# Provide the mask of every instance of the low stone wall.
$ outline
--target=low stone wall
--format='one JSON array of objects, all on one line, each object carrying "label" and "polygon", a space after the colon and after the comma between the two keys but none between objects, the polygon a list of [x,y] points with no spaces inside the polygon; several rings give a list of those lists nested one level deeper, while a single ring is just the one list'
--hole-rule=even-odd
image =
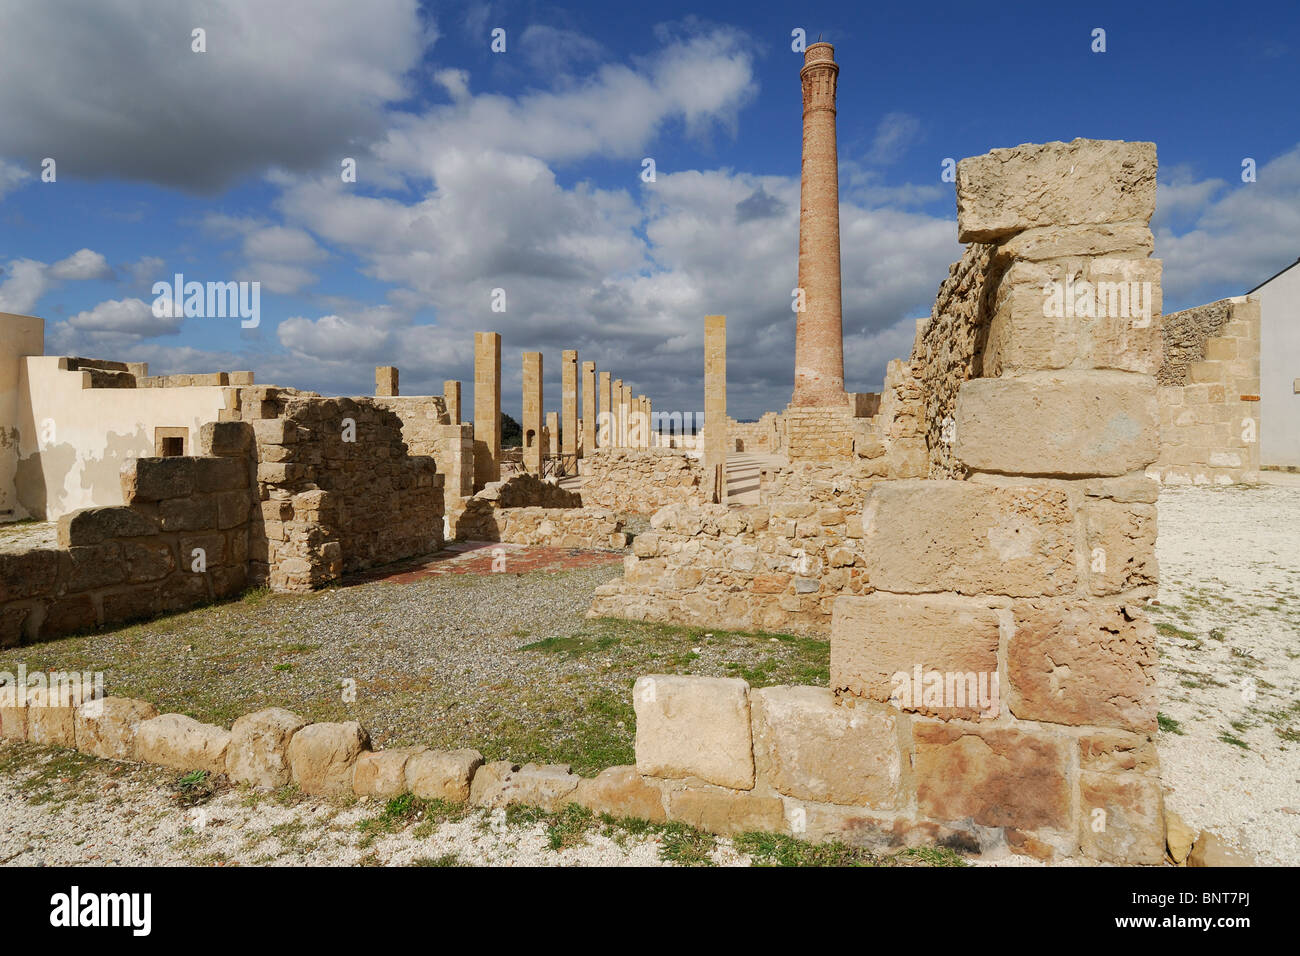
[{"label": "low stone wall", "polygon": [[627,535],[622,531],[623,522],[614,512],[595,508],[564,508],[517,507],[487,510],[476,515],[471,523],[463,518],[458,525],[466,540],[493,541],[540,547],[575,548],[607,550],[622,550],[627,545]]},{"label": "low stone wall", "polygon": [[201,436],[205,457],[133,458],[122,470],[124,506],[89,508],[67,514],[58,519],[58,548],[0,555],[0,645],[9,646],[162,614],[236,594],[245,588],[251,504],[251,435],[248,426],[230,423],[204,425]]},{"label": "low stone wall", "polygon": [[1156,379],[1163,384],[1158,391],[1160,410],[1160,457],[1147,474],[1166,484],[1227,484],[1258,481],[1259,463],[1260,307],[1258,299],[1239,298],[1222,301],[1167,317],[1175,322],[1165,327],[1165,363]]},{"label": "low stone wall", "polygon": [[579,467],[583,480],[580,490],[583,505],[631,513],[650,514],[667,505],[703,499],[703,468],[699,459],[670,448],[653,448],[644,450],[600,449],[580,460]]},{"label": "low stone wall", "polygon": [[828,501],[788,501],[743,508],[694,502],[664,508],[651,517],[651,531],[636,535],[621,578],[597,588],[588,616],[606,616],[747,630],[756,629],[814,635],[829,634],[833,599],[842,594],[860,593],[866,586],[861,549],[862,522],[850,505]]},{"label": "low stone wall", "polygon": [[741,423],[733,419],[728,418],[728,450],[745,453],[780,454],[784,449],[783,441],[784,429],[781,415],[773,412],[767,412],[756,422]]},{"label": "low stone wall", "polygon": [[258,491],[261,505],[252,522],[250,580],[284,591],[312,589],[349,572],[437,551],[443,544],[443,481],[432,458],[408,455],[402,436],[402,420],[370,399],[332,398],[273,392],[255,406],[242,405],[242,415],[261,415],[252,422],[256,442]]}]

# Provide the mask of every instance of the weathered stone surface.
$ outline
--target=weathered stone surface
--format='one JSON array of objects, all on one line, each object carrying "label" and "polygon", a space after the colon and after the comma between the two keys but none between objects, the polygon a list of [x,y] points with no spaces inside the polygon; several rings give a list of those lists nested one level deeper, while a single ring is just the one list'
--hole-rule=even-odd
[{"label": "weathered stone surface", "polygon": [[614,766],[601,771],[595,778],[583,779],[573,793],[571,801],[599,813],[607,813],[619,818],[635,818],[657,823],[667,821],[663,794],[659,787],[646,782],[635,766]]},{"label": "weathered stone surface", "polygon": [[1011,712],[1020,718],[1066,724],[1116,727],[1142,733],[1154,733],[1156,726],[1156,645],[1154,628],[1140,611],[1123,606],[1073,600],[1024,602],[1015,606],[1015,629],[1007,648],[1008,701]]},{"label": "weathered stone surface", "polygon": [[581,779],[572,773],[568,765],[540,765],[531,763],[520,766],[507,761],[498,761],[485,764],[476,771],[471,784],[470,801],[474,805],[495,808],[516,804],[534,806],[553,811],[560,809],[569,802]]},{"label": "weathered stone surface", "polygon": [[1085,542],[1089,591],[1096,596],[1133,592],[1135,597],[1155,597],[1158,583],[1158,564],[1155,552],[1157,529],[1156,509],[1154,505],[1101,501],[1090,501],[1084,508]]},{"label": "weathered stone surface", "polygon": [[1145,258],[1153,253],[1154,239],[1151,231],[1144,222],[1122,222],[1066,226],[1049,225],[1031,228],[1017,234],[997,246],[997,257],[1005,261],[1037,261],[1070,257],[1122,255],[1131,258]]},{"label": "weathered stone surface", "polygon": [[1079,764],[1081,770],[1101,772],[1129,772],[1147,773],[1159,770],[1159,761],[1153,734],[1136,734],[1118,730],[1100,730],[1085,733],[1079,736]]},{"label": "weathered stone surface", "polygon": [[1191,827],[1174,811],[1166,809],[1164,814],[1165,824],[1165,846],[1169,859],[1176,864],[1183,864],[1187,859],[1198,837],[1198,831]]},{"label": "weathered stone surface", "polygon": [[472,779],[478,769],[483,766],[484,760],[480,752],[472,749],[461,749],[453,751],[439,751],[423,749],[412,755],[406,766],[406,786],[415,796],[427,799],[439,799],[454,803],[466,803],[469,799]]},{"label": "weathered stone surface", "polygon": [[1156,259],[1113,257],[1080,257],[1037,262],[1014,262],[1002,276],[996,294],[983,351],[982,374],[993,377],[1050,369],[1111,369],[1153,375],[1164,361],[1160,331],[1162,262]]},{"label": "weathered stone surface", "polygon": [[231,737],[231,733],[216,726],[201,723],[189,717],[178,714],[166,714],[140,722],[136,732],[136,759],[183,771],[205,770],[212,774],[224,773],[227,753]]},{"label": "weathered stone surface", "polygon": [[124,501],[129,505],[136,502],[151,502],[174,498],[183,498],[192,494],[194,490],[194,459],[190,457],[129,459],[122,467],[120,476]]},{"label": "weathered stone surface", "polygon": [[26,689],[19,686],[11,673],[9,674],[10,683],[0,686],[0,738],[12,740],[27,740],[27,696]]},{"label": "weathered stone surface", "polygon": [[873,812],[861,807],[850,807],[785,799],[786,825],[790,832],[801,839],[816,843],[833,841],[883,852],[891,852],[905,847],[940,846],[964,853],[977,853],[982,849],[979,838],[970,830],[923,820],[914,820],[904,815],[895,816]]},{"label": "weathered stone surface", "polygon": [[308,725],[295,733],[290,741],[287,753],[293,782],[306,793],[324,795],[344,795],[352,793],[352,776],[355,762],[369,744],[368,734],[360,724],[354,721],[339,723],[317,723]]},{"label": "weathered stone surface", "polygon": [[1131,865],[1159,865],[1163,859],[1165,838],[1162,793],[1159,779],[1132,774],[1106,774],[1083,772],[1080,776],[1079,838],[1082,850],[1089,857],[1103,861]]},{"label": "weathered stone surface", "polygon": [[76,745],[79,750],[97,757],[127,761],[136,759],[136,737],[140,723],[158,716],[157,707],[146,701],[115,697],[106,697],[101,700],[82,705],[76,712]]},{"label": "weathered stone surface", "polygon": [[1047,595],[1073,591],[1077,579],[1072,511],[1065,491],[1054,487],[1026,485],[996,486],[965,481],[901,480],[876,483],[871,489],[863,512],[863,557],[869,581],[878,590],[905,593],[955,591],[964,594]]},{"label": "weathered stone surface", "polygon": [[406,768],[411,758],[428,749],[421,747],[401,748],[362,753],[355,762],[353,776],[353,790],[356,795],[388,799],[399,795],[407,790]]},{"label": "weathered stone surface", "polygon": [[99,703],[90,701],[92,689],[78,680],[48,685],[44,683],[28,687],[26,698],[26,738],[33,743],[70,748],[76,747],[76,713],[84,701],[94,707]]},{"label": "weathered stone surface", "polygon": [[1128,222],[1147,223],[1154,212],[1156,193],[1156,146],[1152,143],[1079,139],[1067,143],[1027,144],[1011,148],[996,149],[984,155],[963,159],[957,166],[958,240],[963,243],[996,241],[1034,227]]},{"label": "weathered stone surface", "polygon": [[636,680],[633,693],[637,723],[636,738],[637,770],[644,775],[667,778],[695,777],[720,786],[750,790],[754,785],[754,766],[750,718],[749,685],[741,679],[649,674]]},{"label": "weathered stone surface", "polygon": [[1149,378],[1108,371],[1035,373],[1023,377],[973,380],[961,386],[957,401],[954,454],[969,470],[1017,475],[1073,477],[1116,476],[1144,468],[1159,456],[1158,407],[1155,387]]},{"label": "weathered stone surface", "polygon": [[1048,827],[1066,830],[1072,828],[1070,787],[1068,781],[1070,747],[1063,739],[1016,728],[997,728],[917,721],[913,726],[915,745],[915,769],[918,812],[939,822],[969,819],[983,826],[1009,826],[1028,831]]},{"label": "weathered stone surface", "polygon": [[227,755],[226,772],[232,781],[272,789],[287,785],[292,777],[287,755],[290,740],[296,732],[308,724],[304,718],[283,708],[268,708],[239,717],[232,725],[230,746]]},{"label": "weathered stone surface", "polygon": [[898,716],[886,707],[838,705],[830,689],[806,686],[779,686],[751,692],[755,758],[758,781],[771,786],[782,794],[800,799],[890,810],[904,801]]},{"label": "weathered stone surface", "polygon": [[1191,850],[1187,858],[1187,867],[1235,867],[1252,866],[1256,863],[1246,852],[1230,846],[1216,834],[1209,830],[1203,830]]},{"label": "weathered stone surface", "polygon": [[945,718],[996,718],[1001,707],[997,657],[1002,620],[1010,621],[1010,602],[1004,599],[968,598],[950,594],[902,595],[879,592],[867,595],[838,598],[833,609],[830,689],[881,702],[891,702],[900,709]]},{"label": "weathered stone surface", "polygon": [[784,804],[779,797],[764,797],[743,791],[690,788],[668,793],[668,818],[705,830],[724,835],[753,831],[768,832],[781,832],[785,830]]},{"label": "weathered stone surface", "polygon": [[128,507],[94,507],[80,510],[61,516],[58,521],[57,530],[59,547],[66,548],[76,545],[95,545],[114,538],[141,536],[158,533],[157,523],[150,518]]}]

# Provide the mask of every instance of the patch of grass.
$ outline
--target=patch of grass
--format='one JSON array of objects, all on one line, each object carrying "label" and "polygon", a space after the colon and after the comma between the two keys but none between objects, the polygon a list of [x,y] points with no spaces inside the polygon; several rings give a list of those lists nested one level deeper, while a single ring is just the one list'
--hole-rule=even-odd
[{"label": "patch of grass", "polygon": [[1166,621],[1159,621],[1155,623],[1156,630],[1161,636],[1177,638],[1187,640],[1196,640],[1196,636],[1193,632],[1182,629],[1171,623]]},{"label": "patch of grass", "polygon": [[432,858],[428,857],[419,857],[413,860],[410,865],[416,867],[458,867],[464,865],[457,854],[453,852]]},{"label": "patch of grass", "polygon": [[1294,743],[1300,741],[1300,729],[1293,727],[1284,728],[1280,726],[1275,726],[1274,730],[1278,737],[1285,741]]},{"label": "patch of grass", "polygon": [[964,867],[970,864],[956,851],[947,847],[930,846],[932,847],[917,847],[904,849],[889,859],[897,865],[916,865],[936,867]]},{"label": "patch of grass", "polygon": [[1178,735],[1186,735],[1179,721],[1163,713],[1158,713],[1157,717],[1158,727],[1160,731],[1171,733]]},{"label": "patch of grass", "polygon": [[1249,744],[1228,731],[1223,731],[1218,738],[1221,741],[1246,750],[1250,749]]},{"label": "patch of grass", "polygon": [[880,858],[863,848],[851,847],[839,842],[813,844],[782,834],[754,832],[747,832],[736,837],[733,842],[737,850],[750,856],[754,866],[807,867],[812,866],[839,867],[881,866]]},{"label": "patch of grass", "polygon": [[262,604],[273,596],[273,593],[269,587],[265,586],[248,589],[240,599],[243,604],[250,606],[256,606]]},{"label": "patch of grass", "polygon": [[[599,651],[607,650],[619,643],[616,637],[608,635],[591,638],[581,635],[574,635],[567,637],[550,637],[519,647],[523,651],[537,651],[556,654],[565,654],[569,657],[573,658]],[[517,636],[528,636],[525,633]]]},{"label": "patch of grass", "polygon": [[660,845],[659,853],[660,859],[682,866],[716,866],[711,855],[717,847],[717,837],[713,834],[703,831],[682,823],[669,823],[653,826]]},{"label": "patch of grass", "polygon": [[176,778],[173,784],[173,798],[183,806],[196,806],[206,802],[216,795],[218,789],[217,782],[213,780],[207,770],[196,770],[184,774]]}]

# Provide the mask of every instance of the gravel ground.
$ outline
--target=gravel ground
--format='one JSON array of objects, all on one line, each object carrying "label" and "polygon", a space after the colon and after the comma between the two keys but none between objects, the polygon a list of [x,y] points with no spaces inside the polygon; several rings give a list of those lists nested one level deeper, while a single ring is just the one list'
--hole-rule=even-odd
[{"label": "gravel ground", "polygon": [[1160,606],[1151,608],[1161,634],[1160,702],[1162,728],[1158,741],[1168,805],[1194,827],[1208,827],[1253,855],[1262,864],[1295,865],[1300,862],[1300,483],[1299,476],[1266,474],[1267,485],[1168,489],[1160,495],[1158,553],[1161,575]]}]

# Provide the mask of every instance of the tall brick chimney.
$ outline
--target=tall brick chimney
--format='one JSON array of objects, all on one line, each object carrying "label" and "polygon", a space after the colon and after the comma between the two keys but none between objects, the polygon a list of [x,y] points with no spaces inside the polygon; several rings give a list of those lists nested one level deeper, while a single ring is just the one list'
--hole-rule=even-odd
[{"label": "tall brick chimney", "polygon": [[806,309],[797,316],[794,394],[790,403],[795,406],[824,406],[847,405],[843,365],[836,125],[836,94],[838,66],[834,61],[834,47],[824,41],[807,46],[801,76],[803,103],[803,127],[798,286],[804,293]]}]

